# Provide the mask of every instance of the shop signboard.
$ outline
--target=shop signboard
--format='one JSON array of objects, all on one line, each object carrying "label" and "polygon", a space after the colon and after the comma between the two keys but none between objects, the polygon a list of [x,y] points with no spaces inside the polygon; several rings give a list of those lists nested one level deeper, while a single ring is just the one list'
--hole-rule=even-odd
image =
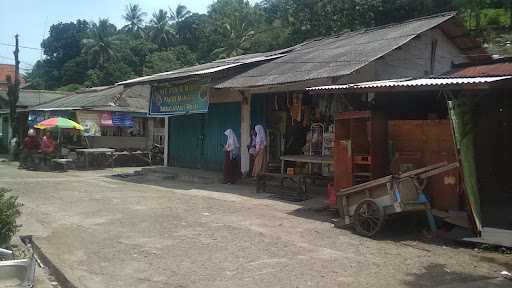
[{"label": "shop signboard", "polygon": [[152,115],[156,115],[169,116],[193,113],[204,113],[208,111],[208,101],[207,86],[203,83],[196,83],[174,84],[159,84],[151,87],[151,92],[149,114]]},{"label": "shop signboard", "polygon": [[112,115],[112,120],[113,126],[120,127],[133,127],[134,125],[134,123],[132,115],[127,113],[119,112],[113,112]]}]

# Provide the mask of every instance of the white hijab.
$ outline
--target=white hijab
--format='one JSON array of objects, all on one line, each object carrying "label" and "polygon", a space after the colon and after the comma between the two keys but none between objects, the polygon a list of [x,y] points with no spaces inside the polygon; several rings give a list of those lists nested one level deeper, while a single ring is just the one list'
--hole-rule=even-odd
[{"label": "white hijab", "polygon": [[267,145],[265,131],[262,125],[257,125],[255,126],[256,136],[256,146],[262,148]]},{"label": "white hijab", "polygon": [[226,144],[226,150],[228,151],[232,151],[240,147],[238,140],[233,130],[231,129],[227,129],[224,133],[228,138]]}]

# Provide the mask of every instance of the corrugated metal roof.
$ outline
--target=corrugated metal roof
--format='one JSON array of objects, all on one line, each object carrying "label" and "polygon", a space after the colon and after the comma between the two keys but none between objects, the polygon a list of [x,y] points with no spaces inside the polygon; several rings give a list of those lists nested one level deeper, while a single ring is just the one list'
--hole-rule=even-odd
[{"label": "corrugated metal roof", "polygon": [[146,76],[117,83],[117,85],[133,85],[148,82],[166,80],[191,76],[211,74],[212,73],[247,64],[270,60],[284,56],[284,53],[288,50],[281,50],[264,53],[250,54],[219,60],[212,62],[194,66],[148,76]]},{"label": "corrugated metal roof", "polygon": [[131,86],[133,87],[113,86],[100,89],[99,90],[94,88],[90,90],[78,93],[40,105],[34,107],[30,110],[69,110],[86,109],[106,111],[144,112],[148,112],[150,87],[146,85]]},{"label": "corrugated metal roof", "polygon": [[315,79],[347,75],[408,42],[419,34],[439,25],[455,16],[455,13],[444,13],[437,15],[416,19],[398,24],[390,25],[346,33],[330,37],[310,41],[295,47],[285,56],[254,68],[217,85],[216,88],[240,88],[289,83]]},{"label": "corrugated metal roof", "polygon": [[[52,91],[42,90],[27,90],[21,89],[19,95],[19,99],[17,105],[19,107],[30,107],[44,103],[50,101],[64,97],[70,94],[69,92]],[[7,92],[6,90],[0,90],[0,98],[4,101],[8,101]]]},{"label": "corrugated metal roof", "polygon": [[311,92],[348,90],[353,91],[372,89],[404,87],[426,87],[435,89],[444,87],[445,86],[459,85],[474,84],[483,84],[512,79],[512,76],[503,76],[501,77],[482,77],[460,78],[435,78],[413,79],[398,79],[379,81],[367,82],[342,85],[335,85],[314,87],[306,89],[306,90]]},{"label": "corrugated metal roof", "polygon": [[496,63],[481,65],[472,66],[454,69],[445,75],[447,77],[472,77],[495,76],[512,76],[512,62],[505,62],[503,63]]}]

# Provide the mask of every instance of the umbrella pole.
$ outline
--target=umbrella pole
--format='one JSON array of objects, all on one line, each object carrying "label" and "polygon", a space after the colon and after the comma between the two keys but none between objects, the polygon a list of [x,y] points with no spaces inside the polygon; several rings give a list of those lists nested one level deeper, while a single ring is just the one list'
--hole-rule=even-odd
[{"label": "umbrella pole", "polygon": [[61,143],[62,143],[61,140],[61,128],[58,128],[58,146],[59,144],[58,149],[59,149],[58,152],[58,157],[62,156],[61,155],[62,150]]}]

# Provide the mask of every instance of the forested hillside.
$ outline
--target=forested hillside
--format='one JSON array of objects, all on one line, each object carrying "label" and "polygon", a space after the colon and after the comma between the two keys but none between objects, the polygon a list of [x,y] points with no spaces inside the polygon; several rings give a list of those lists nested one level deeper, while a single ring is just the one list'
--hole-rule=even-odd
[{"label": "forested hillside", "polygon": [[396,22],[446,11],[458,11],[469,30],[484,41],[491,52],[503,56],[512,54],[512,0],[338,0],[334,1],[316,0],[263,0],[254,5],[245,0],[218,0],[209,7],[206,14],[191,13],[185,6],[165,7],[157,11],[143,11],[137,4],[130,4],[122,12],[126,25],[118,28],[106,19],[99,19],[96,23],[82,20],[66,23],[57,23],[51,26],[48,37],[40,44],[46,57],[34,65],[32,72],[27,75],[34,88],[72,90],[82,87],[109,85],[129,78],[177,69],[182,67],[248,53],[261,52],[287,47],[311,38],[330,35],[337,33]]}]

